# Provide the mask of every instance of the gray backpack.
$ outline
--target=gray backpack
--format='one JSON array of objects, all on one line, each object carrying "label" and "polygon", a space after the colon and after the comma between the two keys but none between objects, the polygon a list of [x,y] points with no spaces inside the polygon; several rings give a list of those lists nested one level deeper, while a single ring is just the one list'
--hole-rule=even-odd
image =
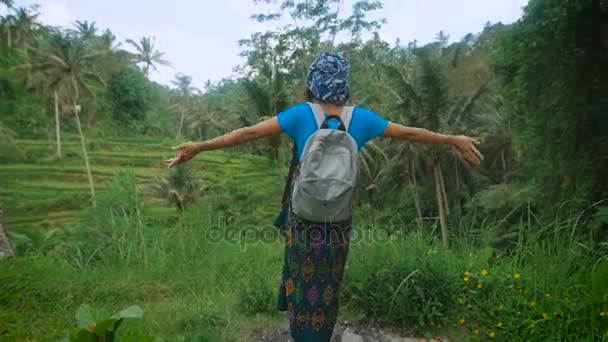
[{"label": "gray backpack", "polygon": [[[357,173],[358,148],[355,139],[347,132],[352,118],[353,107],[344,107],[342,114],[338,116],[330,116],[326,117],[320,105],[315,103],[308,103],[314,114],[318,129],[307,140],[302,156],[299,173],[292,192],[292,208],[295,214],[308,221],[325,223],[345,221],[352,216],[352,205]],[[328,129],[327,120],[332,118],[340,120],[338,129]]]}]

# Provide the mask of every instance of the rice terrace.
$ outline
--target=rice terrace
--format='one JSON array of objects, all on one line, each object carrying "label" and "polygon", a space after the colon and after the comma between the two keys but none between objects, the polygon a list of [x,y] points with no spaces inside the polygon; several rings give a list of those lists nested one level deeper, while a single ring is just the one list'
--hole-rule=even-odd
[{"label": "rice terrace", "polygon": [[497,341],[608,341],[608,126],[605,122],[608,111],[608,1],[599,0],[403,1],[389,0],[237,0],[214,2],[185,0],[174,3],[58,0],[0,0],[0,341],[260,341],[264,342]]}]

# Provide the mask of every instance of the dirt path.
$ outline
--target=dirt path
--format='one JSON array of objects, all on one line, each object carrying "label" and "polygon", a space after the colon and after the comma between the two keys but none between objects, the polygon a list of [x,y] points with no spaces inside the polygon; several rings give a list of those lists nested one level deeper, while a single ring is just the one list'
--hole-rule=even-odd
[{"label": "dirt path", "polygon": [[[337,324],[331,342],[424,342],[428,341],[435,342],[448,342],[447,338],[437,337],[430,340],[422,338],[398,336],[398,334],[382,329],[374,327],[362,325],[353,325],[346,322]],[[289,335],[289,329],[287,327],[272,331],[265,331],[253,338],[258,342],[290,342]]]}]

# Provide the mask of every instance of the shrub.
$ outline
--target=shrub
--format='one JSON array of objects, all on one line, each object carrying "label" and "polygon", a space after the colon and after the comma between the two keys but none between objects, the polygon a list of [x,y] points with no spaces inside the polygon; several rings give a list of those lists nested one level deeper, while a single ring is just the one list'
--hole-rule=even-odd
[{"label": "shrub", "polygon": [[144,120],[152,102],[151,93],[149,82],[144,74],[140,71],[134,68],[126,68],[111,77],[108,88],[109,96],[112,102],[113,111],[116,118],[123,121],[138,120]]}]

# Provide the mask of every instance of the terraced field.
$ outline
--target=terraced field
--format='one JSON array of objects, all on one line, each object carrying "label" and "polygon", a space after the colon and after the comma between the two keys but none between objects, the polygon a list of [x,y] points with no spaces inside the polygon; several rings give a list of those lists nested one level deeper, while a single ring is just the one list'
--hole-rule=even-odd
[{"label": "terraced field", "polygon": [[[86,221],[104,215],[105,211],[91,211],[89,188],[77,136],[64,136],[63,159],[55,159],[53,141],[21,139],[16,141],[21,154],[0,145],[0,198],[5,208],[5,222],[19,256],[2,263],[0,273],[0,340],[21,341],[55,341],[68,335],[74,326],[74,314],[82,303],[114,311],[135,303],[145,309],[145,322],[127,322],[121,330],[121,341],[153,341],[142,336],[156,336],[168,341],[236,341],[260,329],[268,329],[284,322],[274,308],[281,263],[282,244],[273,242],[240,244],[207,239],[205,233],[217,218],[230,218],[234,228],[241,229],[244,224],[271,225],[278,210],[282,185],[273,162],[266,157],[250,155],[237,150],[204,153],[189,163],[201,189],[197,204],[180,211],[166,199],[154,194],[152,189],[171,174],[162,161],[174,155],[171,147],[178,142],[147,137],[111,138],[94,138],[88,141],[92,169],[100,208],[108,198],[124,198],[108,196],[110,190],[116,191],[119,178],[114,177],[122,170],[130,168],[143,195],[143,205],[137,208],[137,221],[124,221],[114,226],[94,226],[105,229],[103,237],[96,237],[94,229],[90,231]],[[57,233],[59,238],[37,243]],[[83,262],[78,260],[84,254],[90,256]],[[256,315],[262,309],[266,314]]]},{"label": "terraced field", "polygon": [[[51,141],[22,139],[16,141],[18,148],[24,152],[24,158],[0,165],[0,199],[4,203],[6,224],[12,232],[26,232],[38,229],[61,228],[78,220],[84,208],[90,206],[90,195],[79,143],[76,136],[66,136],[62,145],[64,157],[58,160],[53,157],[55,144]],[[191,163],[205,190],[204,198],[225,209],[233,204],[255,211],[255,219],[271,220],[276,211],[281,187],[275,167],[264,157],[226,152],[211,152],[200,155]],[[106,182],[121,169],[131,169],[137,177],[139,187],[148,194],[152,185],[158,182],[158,178],[168,176],[163,160],[174,155],[170,147],[176,142],[146,137],[122,138],[93,138],[88,141],[91,166],[93,171],[96,191],[101,193],[106,186]],[[150,213],[163,217],[175,216],[179,212],[166,201],[147,195],[145,201]]]}]

